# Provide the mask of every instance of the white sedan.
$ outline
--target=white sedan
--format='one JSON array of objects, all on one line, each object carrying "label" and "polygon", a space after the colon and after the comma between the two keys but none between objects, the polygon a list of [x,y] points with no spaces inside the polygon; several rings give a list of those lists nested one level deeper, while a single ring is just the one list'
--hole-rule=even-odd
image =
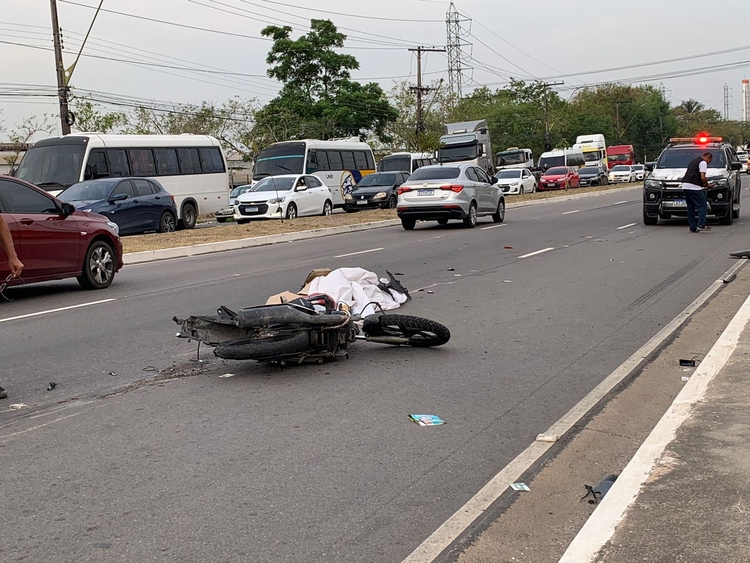
[{"label": "white sedan", "polygon": [[253,219],[278,218],[294,219],[299,216],[320,215],[330,215],[333,210],[333,197],[330,189],[321,182],[317,177],[310,175],[279,175],[265,178],[255,184],[251,190],[238,196],[234,206],[234,219],[239,224],[244,224]]},{"label": "white sedan", "polygon": [[646,172],[645,167],[643,164],[637,164],[632,166],[635,172],[636,176],[636,181],[640,181],[645,179]]},{"label": "white sedan", "polygon": [[630,183],[636,181],[636,172],[632,166],[628,165],[616,165],[609,170],[609,179],[610,183],[616,183],[621,182]]},{"label": "white sedan", "polygon": [[535,178],[528,169],[504,169],[497,172],[494,176],[498,179],[497,186],[501,188],[504,194],[514,194],[535,193],[537,190],[537,184]]}]

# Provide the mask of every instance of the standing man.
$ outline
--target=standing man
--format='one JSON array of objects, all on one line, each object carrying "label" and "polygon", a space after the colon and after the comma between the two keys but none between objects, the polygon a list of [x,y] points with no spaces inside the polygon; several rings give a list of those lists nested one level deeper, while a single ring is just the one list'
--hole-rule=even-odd
[{"label": "standing man", "polygon": [[[690,232],[695,233],[711,229],[706,225],[707,203],[707,198],[704,190],[709,187],[709,183],[707,179],[707,169],[712,160],[712,154],[707,152],[689,163],[686,173],[683,179],[682,188],[686,199],[688,220]],[[698,215],[696,222],[696,211]]]},{"label": "standing man", "polygon": [[[9,228],[1,213],[0,215],[0,245],[6,253],[11,276],[16,277],[20,276],[24,266],[17,256]],[[5,399],[7,395],[6,391],[0,386],[0,399]]]}]

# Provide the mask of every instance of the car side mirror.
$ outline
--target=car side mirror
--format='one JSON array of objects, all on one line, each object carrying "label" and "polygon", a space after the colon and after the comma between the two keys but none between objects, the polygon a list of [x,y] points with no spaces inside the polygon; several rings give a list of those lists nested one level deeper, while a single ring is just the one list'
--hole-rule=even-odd
[{"label": "car side mirror", "polygon": [[735,171],[743,169],[742,168],[742,164],[739,162],[732,162],[731,165],[731,170]]},{"label": "car side mirror", "polygon": [[498,178],[494,176],[492,176],[491,179],[491,184],[494,185],[498,183]]},{"label": "car side mirror", "polygon": [[67,202],[62,202],[61,205],[61,211],[62,215],[66,216],[66,217],[71,215],[76,211],[75,207],[71,204]]},{"label": "car side mirror", "polygon": [[307,188],[307,186],[303,186],[301,185],[295,187],[295,191],[298,192],[305,191]]},{"label": "car side mirror", "polygon": [[653,171],[654,165],[656,163],[652,162],[648,162],[644,164],[646,170],[649,171]]},{"label": "car side mirror", "polygon": [[128,195],[124,193],[119,193],[121,194],[116,194],[110,197],[108,201],[111,203],[122,201],[127,199]]}]

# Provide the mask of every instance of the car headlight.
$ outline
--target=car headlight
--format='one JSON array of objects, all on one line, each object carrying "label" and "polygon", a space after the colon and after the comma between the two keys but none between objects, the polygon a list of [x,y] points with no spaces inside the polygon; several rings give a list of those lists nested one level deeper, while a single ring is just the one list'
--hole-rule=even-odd
[{"label": "car headlight", "polygon": [[111,221],[107,221],[107,225],[114,230],[115,234],[117,234],[119,237],[119,226],[115,223]]},{"label": "car headlight", "polygon": [[285,197],[279,197],[281,198],[276,198],[269,200],[269,203],[272,204],[280,204],[284,202],[285,201]]},{"label": "car headlight", "polygon": [[657,180],[650,179],[646,179],[644,184],[645,188],[654,189],[659,189],[661,186],[661,182]]},{"label": "car headlight", "polygon": [[387,197],[387,193],[385,192],[378,192],[374,197],[373,195],[373,199],[383,199]]},{"label": "car headlight", "polygon": [[709,179],[709,182],[711,182],[714,184],[713,188],[727,188],[729,187],[729,183],[727,178],[718,178],[714,179]]},{"label": "car headlight", "polygon": [[353,196],[349,193],[348,193],[344,195],[344,200],[348,201],[353,200]]},{"label": "car headlight", "polygon": [[510,184],[512,187],[518,187],[520,184],[520,182],[514,182]]}]

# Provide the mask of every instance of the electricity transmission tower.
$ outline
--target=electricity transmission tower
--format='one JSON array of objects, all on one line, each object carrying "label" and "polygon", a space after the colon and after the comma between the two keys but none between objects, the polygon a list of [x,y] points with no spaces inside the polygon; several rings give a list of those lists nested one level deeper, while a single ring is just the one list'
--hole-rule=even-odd
[{"label": "electricity transmission tower", "polygon": [[723,116],[724,120],[728,120],[731,118],[732,100],[732,89],[725,82],[724,89],[724,107]]},{"label": "electricity transmission tower", "polygon": [[465,66],[464,59],[463,48],[471,44],[464,41],[465,34],[462,29],[462,23],[470,21],[459,13],[452,1],[446,15],[447,41],[448,71],[448,85],[450,92],[458,98],[462,97],[463,71],[470,69]]}]

